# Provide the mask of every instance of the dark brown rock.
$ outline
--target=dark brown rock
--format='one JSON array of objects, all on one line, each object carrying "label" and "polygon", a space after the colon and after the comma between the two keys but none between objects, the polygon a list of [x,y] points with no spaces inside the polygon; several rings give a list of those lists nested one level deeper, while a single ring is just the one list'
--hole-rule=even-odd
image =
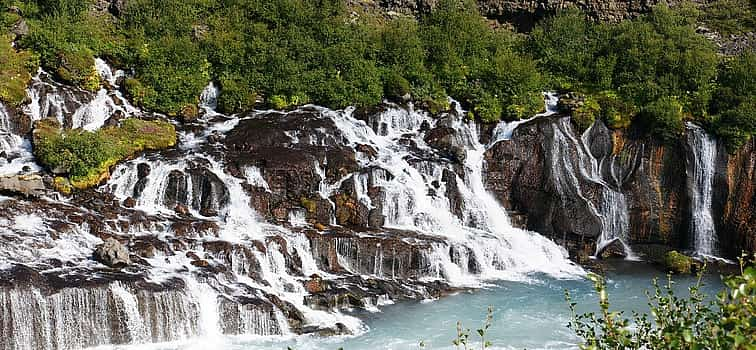
[{"label": "dark brown rock", "polygon": [[94,255],[94,259],[110,267],[118,268],[122,268],[131,264],[131,262],[128,251],[120,242],[113,238],[107,238],[105,242],[97,246]]}]

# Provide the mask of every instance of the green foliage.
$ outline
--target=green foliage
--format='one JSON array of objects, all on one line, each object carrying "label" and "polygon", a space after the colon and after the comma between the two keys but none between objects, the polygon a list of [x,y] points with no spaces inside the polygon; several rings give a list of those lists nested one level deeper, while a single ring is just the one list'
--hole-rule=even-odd
[{"label": "green foliage", "polygon": [[596,99],[600,109],[600,116],[607,126],[614,129],[625,129],[629,127],[634,117],[637,113],[636,107],[622,99],[613,92],[609,91],[600,92],[596,97]]},{"label": "green foliage", "polygon": [[752,31],[756,25],[756,18],[753,12],[754,2],[749,0],[718,0],[706,5],[705,10],[700,18],[704,23],[725,36],[732,34],[739,34],[745,32]]},{"label": "green foliage", "polygon": [[[452,345],[454,345],[457,350],[467,350],[472,349],[472,345],[470,342],[470,336],[471,334],[470,329],[465,329],[461,322],[457,322],[456,329],[456,338],[452,341]],[[488,306],[486,318],[482,327],[476,330],[477,335],[480,337],[481,349],[486,349],[491,347],[492,343],[486,339],[486,335],[493,321],[493,307]],[[421,347],[425,346],[421,341]]]},{"label": "green foliage", "polygon": [[[62,130],[58,121],[54,119],[46,119],[36,122],[33,137],[34,154],[41,163],[57,173],[66,173],[69,177],[70,185],[78,189],[82,189],[94,186],[98,184],[109,175],[109,168],[121,160],[144,150],[155,150],[167,148],[175,145],[176,139],[175,129],[172,124],[161,121],[148,121],[132,118],[122,121],[121,127],[107,127],[91,132],[79,129],[75,130]],[[65,188],[63,180],[56,180],[61,182],[61,188]]]},{"label": "green foliage", "polygon": [[756,89],[756,53],[747,52],[724,64],[719,77],[719,86],[714,95],[710,108],[711,112],[714,116],[712,125],[714,133],[723,140],[728,150],[733,153],[738,149],[756,133],[756,97],[752,94]]},{"label": "green foliage", "polygon": [[637,106],[651,116],[652,123],[646,123],[646,129],[650,134],[670,139],[682,130],[682,124],[671,118],[667,118],[671,112],[663,113],[658,109],[660,101],[677,100],[685,112],[696,117],[703,117],[712,94],[719,59],[712,43],[695,32],[695,12],[683,7],[674,11],[663,5],[658,5],[651,13],[636,19],[615,24],[597,23],[586,20],[582,13],[572,10],[566,11],[538,25],[529,39],[528,46],[541,67],[549,72],[554,87],[593,94],[597,91],[607,91],[606,97],[599,97],[598,102],[603,108],[600,116],[613,128],[628,128]]},{"label": "green foliage", "polygon": [[572,112],[572,119],[575,123],[580,131],[583,131],[589,128],[595,121],[601,110],[599,103],[590,95],[586,95],[578,106]]},{"label": "green foliage", "polygon": [[18,106],[23,102],[26,96],[26,87],[31,78],[31,73],[34,69],[36,62],[32,54],[27,51],[16,51],[11,44],[11,37],[8,35],[0,35],[0,101],[4,102],[12,106]]},{"label": "green foliage", "polygon": [[231,78],[230,78],[220,80],[220,87],[222,92],[218,98],[218,108],[219,112],[228,114],[252,109],[256,102],[257,96],[253,89],[245,82]]},{"label": "green foliage", "polygon": [[411,89],[409,81],[397,72],[390,72],[385,80],[384,93],[387,98],[396,100],[400,100],[406,95],[411,93]]},{"label": "green foliage", "polygon": [[[752,266],[746,267],[742,258],[740,275],[724,278],[726,289],[721,292],[715,301],[706,302],[707,297],[700,292],[701,282],[700,276],[697,284],[689,288],[689,297],[678,297],[673,290],[671,277],[665,286],[659,286],[655,279],[653,293],[648,293],[650,313],[634,313],[632,321],[624,317],[622,312],[612,311],[603,278],[593,274],[589,275],[599,296],[599,313],[576,314],[576,303],[572,302],[569,293],[565,291],[566,299],[573,314],[572,319],[568,325],[583,340],[580,349],[677,349],[750,350],[756,348],[756,269]],[[756,258],[751,263],[756,263]]]},{"label": "green foliage", "polygon": [[643,108],[639,115],[639,119],[643,127],[650,134],[666,142],[670,142],[678,139],[684,130],[683,115],[683,106],[674,98],[664,97],[651,103]]}]

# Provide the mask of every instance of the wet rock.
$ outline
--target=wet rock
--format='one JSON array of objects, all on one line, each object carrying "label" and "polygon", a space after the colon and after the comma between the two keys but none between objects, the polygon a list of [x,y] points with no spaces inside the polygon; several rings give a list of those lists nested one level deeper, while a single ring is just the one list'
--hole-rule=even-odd
[{"label": "wet rock", "polygon": [[38,197],[43,195],[47,192],[45,183],[42,176],[35,174],[29,174],[27,175],[18,175],[0,176],[0,192],[15,194],[20,194],[25,196]]},{"label": "wet rock", "polygon": [[623,258],[627,257],[625,246],[621,240],[617,238],[615,238],[601,247],[597,251],[596,256],[602,259],[617,258]]},{"label": "wet rock", "polygon": [[147,163],[139,163],[137,166],[137,175],[139,179],[142,179],[149,176],[151,171],[151,166]]},{"label": "wet rock", "polygon": [[306,289],[308,293],[318,293],[324,291],[326,287],[324,286],[322,278],[319,275],[315,274],[311,276],[309,280],[305,282],[305,289]]},{"label": "wet rock", "polygon": [[466,148],[459,140],[455,130],[450,127],[437,127],[428,131],[424,139],[426,143],[440,151],[443,155],[459,163],[464,163],[466,156]]},{"label": "wet rock", "polygon": [[14,23],[9,31],[13,34],[18,38],[26,36],[29,34],[29,29],[28,25],[25,20],[21,18]]},{"label": "wet rock", "polygon": [[131,197],[127,197],[123,202],[123,206],[127,208],[133,208],[135,207],[137,203],[135,199]]},{"label": "wet rock", "polygon": [[108,238],[105,242],[97,246],[94,253],[94,259],[110,267],[121,268],[128,266],[131,262],[128,250],[120,242],[113,238]]},{"label": "wet rock", "polygon": [[186,206],[182,204],[177,204],[174,209],[175,212],[180,215],[185,216],[189,216],[190,214],[189,208]]}]

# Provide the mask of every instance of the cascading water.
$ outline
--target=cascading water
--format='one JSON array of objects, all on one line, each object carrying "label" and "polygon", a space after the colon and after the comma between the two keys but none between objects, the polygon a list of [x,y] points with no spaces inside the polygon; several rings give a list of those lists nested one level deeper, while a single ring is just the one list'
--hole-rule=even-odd
[{"label": "cascading water", "polygon": [[697,255],[705,257],[717,256],[717,236],[712,213],[712,199],[716,156],[717,158],[717,146],[715,138],[704,131],[701,127],[688,123],[686,127],[688,131],[687,143],[690,148],[687,182],[691,205],[691,228],[692,248]]},{"label": "cascading water", "polygon": [[[224,116],[214,111],[219,91],[211,83],[202,94],[203,117],[194,122],[205,130],[182,129],[179,149],[157,155],[146,155],[119,165],[98,192],[113,196],[128,209],[103,215],[115,220],[91,226],[75,221],[95,214],[75,215],[70,222],[47,220],[41,215],[14,222],[1,222],[3,239],[32,243],[33,249],[10,244],[2,249],[2,268],[43,261],[40,266],[80,266],[82,270],[70,273],[98,276],[94,285],[71,285],[43,292],[36,287],[0,289],[0,331],[15,335],[0,341],[0,348],[59,349],[97,345],[177,341],[199,336],[216,346],[223,334],[283,335],[310,329],[333,329],[358,334],[366,329],[358,319],[339,311],[354,306],[344,297],[325,309],[308,299],[318,287],[310,284],[313,275],[337,284],[346,278],[399,280],[405,292],[420,298],[433,298],[424,284],[441,281],[456,286],[479,286],[482,280],[499,279],[522,280],[537,272],[559,277],[582,275],[582,270],[568,260],[566,251],[539,234],[512,228],[506,212],[486,190],[483,184],[485,146],[479,143],[476,125],[462,121],[460,110],[437,119],[411,108],[392,106],[374,117],[373,129],[353,115],[355,110],[336,111],[307,105],[307,111],[317,110],[317,119],[336,125],[332,133],[324,128],[304,129],[298,126],[283,131],[290,141],[318,149],[336,145],[355,152],[358,169],[335,175],[327,151],[311,162],[316,182],[311,190],[334,210],[338,206],[335,197],[351,186],[359,204],[385,218],[368,233],[334,237],[327,231],[342,229],[331,211],[326,233],[316,232],[310,207],[288,207],[276,223],[289,222],[285,227],[265,222],[252,207],[254,200],[247,189],[255,188],[268,197],[281,190],[265,181],[279,175],[266,173],[265,165],[241,165],[228,162],[221,146],[208,140],[224,137],[243,120],[267,118],[266,111],[243,116]],[[31,101],[25,112],[35,120],[55,116],[65,127],[96,130],[117,112],[127,117],[144,114],[124,100],[118,91],[103,87],[96,95],[67,89],[40,71],[29,90]],[[155,251],[137,253],[140,262],[125,274],[100,273],[103,266],[89,258],[103,236],[113,236],[135,248],[149,241]],[[426,127],[440,126],[452,129],[460,158],[457,164],[444,157],[424,140]],[[95,63],[104,81],[115,89],[124,72],[114,72],[100,59]],[[360,297],[365,307],[374,311],[375,304],[390,304],[383,293],[380,300],[372,296]],[[0,131],[9,131],[9,114],[0,108]],[[355,151],[365,144],[375,150],[374,157]],[[24,313],[37,315],[33,322],[20,322]],[[9,141],[2,150],[22,147]],[[66,209],[75,213],[82,208],[71,206]],[[400,231],[402,239],[390,240]]]},{"label": "cascading water", "polygon": [[[477,131],[474,124],[463,123],[454,115],[447,115],[460,143],[466,149],[465,180],[455,175],[459,193],[463,197],[462,221],[451,211],[449,198],[444,195],[443,188],[436,189],[435,195],[428,195],[428,190],[434,187],[433,183],[444,183],[442,176],[444,170],[453,171],[449,164],[428,162],[407,162],[413,157],[411,148],[402,146],[397,140],[416,132],[423,123],[437,123],[426,114],[409,109],[393,107],[376,117],[372,124],[381,126],[378,132],[367,126],[364,121],[353,118],[350,111],[342,112],[322,111],[334,120],[350,145],[369,144],[377,150],[377,160],[363,160],[362,166],[383,169],[392,175],[389,180],[378,176],[378,185],[386,190],[386,226],[417,231],[446,237],[457,244],[468,247],[480,269],[478,277],[465,271],[467,266],[461,268],[448,259],[448,254],[436,253],[431,260],[451,282],[460,284],[473,283],[478,278],[521,278],[531,272],[543,272],[559,275],[578,273],[578,269],[567,260],[566,253],[554,243],[535,233],[516,229],[509,224],[506,212],[485,190],[482,180],[483,154],[486,148],[478,142]],[[432,151],[420,135],[415,135],[412,140],[419,149],[428,152]]]}]

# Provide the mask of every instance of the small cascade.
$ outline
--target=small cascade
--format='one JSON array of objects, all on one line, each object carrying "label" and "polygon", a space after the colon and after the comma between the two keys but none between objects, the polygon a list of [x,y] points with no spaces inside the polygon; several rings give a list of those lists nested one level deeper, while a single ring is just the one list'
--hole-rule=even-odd
[{"label": "small cascade", "polygon": [[217,115],[219,114],[215,111],[217,107],[217,102],[220,91],[218,87],[211,81],[203,90],[200,96],[200,101],[199,106],[206,112],[204,113],[210,116]]},{"label": "small cascade", "polygon": [[4,175],[17,174],[21,172],[30,172],[39,171],[40,167],[36,163],[32,154],[31,142],[26,138],[14,132],[10,113],[0,101],[0,175]]},{"label": "small cascade", "polygon": [[125,73],[119,70],[114,72],[103,59],[97,58],[95,62],[95,67],[103,80],[107,84],[94,93],[63,85],[53,80],[48,73],[40,69],[34,77],[27,91],[30,101],[25,107],[26,114],[30,116],[32,120],[38,120],[49,117],[54,117],[66,128],[75,129],[80,128],[90,131],[96,130],[103,126],[107,120],[116,114],[123,118],[141,114],[140,110],[129,103],[118,89],[118,81],[125,77]]},{"label": "small cascade", "polygon": [[[436,272],[452,283],[463,284],[476,283],[477,278],[521,278],[532,272],[542,272],[558,275],[578,274],[578,269],[569,262],[563,249],[538,234],[513,228],[509,222],[506,212],[484,188],[482,177],[484,145],[479,144],[475,125],[462,122],[455,114],[444,117],[448,126],[455,130],[457,144],[466,149],[465,179],[461,178],[448,163],[427,161],[412,161],[414,149],[401,146],[400,139],[415,134],[412,140],[421,152],[434,152],[416,132],[423,123],[432,125],[437,122],[424,113],[397,107],[393,107],[368,122],[379,129],[374,130],[363,121],[354,119],[349,112],[340,113],[323,110],[324,114],[334,120],[342,133],[351,145],[368,144],[377,149],[377,160],[361,165],[385,170],[392,175],[383,179],[376,177],[376,185],[385,191],[385,200],[382,204],[386,218],[386,226],[422,232],[445,237],[470,250],[479,271],[470,271],[454,263],[448,255],[449,246],[439,245],[429,252],[428,260],[437,266]],[[441,186],[452,186],[449,193],[457,193],[463,202],[460,219],[452,210],[446,188]],[[454,187],[449,177],[454,177]]]},{"label": "small cascade", "polygon": [[[600,218],[601,230],[598,240],[596,252],[600,252],[611,242],[618,240],[622,243],[627,258],[631,259],[635,258],[628,244],[629,228],[629,216],[627,202],[624,194],[617,188],[610,186],[608,182],[603,179],[600,170],[599,162],[588,149],[588,136],[595,123],[578,139],[573,133],[569,118],[561,118],[557,127],[554,128],[554,142],[551,148],[552,159],[551,170],[557,193],[561,196],[563,202],[578,199],[583,203],[594,216]],[[600,190],[597,204],[585,196],[581,185],[581,181],[586,181],[592,186],[598,186]]]},{"label": "small cascade", "polygon": [[557,107],[559,99],[557,94],[553,92],[544,93],[545,101],[545,111],[530,118],[508,122],[502,121],[498,123],[494,130],[490,141],[487,147],[490,147],[499,141],[512,139],[511,138],[514,131],[519,125],[530,121],[539,117],[550,116],[557,113]]},{"label": "small cascade", "polygon": [[715,138],[707,133],[700,127],[688,122],[686,126],[688,133],[687,141],[689,148],[687,185],[691,204],[691,227],[692,247],[696,255],[704,257],[712,257],[717,255],[717,235],[712,213],[712,200],[715,169],[715,163],[717,155],[717,147]]}]

